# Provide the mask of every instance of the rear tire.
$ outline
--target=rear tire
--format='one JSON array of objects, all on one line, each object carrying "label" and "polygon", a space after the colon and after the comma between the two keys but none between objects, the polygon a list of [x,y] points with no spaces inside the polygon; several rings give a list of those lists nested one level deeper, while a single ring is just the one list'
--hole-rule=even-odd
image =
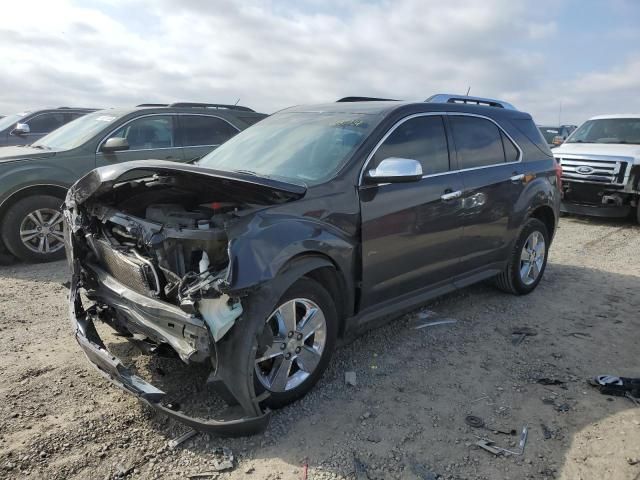
[{"label": "rear tire", "polygon": [[525,224],[520,233],[511,253],[505,270],[496,277],[496,285],[500,290],[517,295],[522,295],[530,293],[537,287],[543,276],[547,263],[549,243],[549,235],[544,223],[535,218],[530,218]]},{"label": "rear tire", "polygon": [[63,200],[54,196],[43,195],[26,197],[18,201],[7,210],[2,223],[2,239],[7,248],[15,257],[26,262],[45,262],[63,259],[65,255],[62,228],[62,215],[60,211]]},{"label": "rear tire", "polygon": [[[271,395],[262,403],[271,408],[281,408],[306,395],[320,379],[329,362],[335,347],[338,328],[338,319],[334,302],[328,291],[317,282],[306,277],[299,280],[281,297],[268,319],[263,320],[262,334],[258,329],[257,341],[258,346],[254,363],[254,383],[257,395],[268,390]],[[296,325],[282,320],[290,312],[297,312],[293,316]],[[286,380],[278,376],[283,366],[286,368]]]}]

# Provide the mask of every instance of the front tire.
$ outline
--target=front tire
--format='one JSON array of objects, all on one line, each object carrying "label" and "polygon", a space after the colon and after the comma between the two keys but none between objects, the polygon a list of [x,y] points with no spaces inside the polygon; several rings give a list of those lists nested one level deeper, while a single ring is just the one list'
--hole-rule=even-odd
[{"label": "front tire", "polygon": [[544,223],[535,218],[530,218],[525,224],[520,233],[512,251],[505,270],[496,277],[496,284],[500,290],[517,295],[522,295],[530,293],[537,287],[543,276],[547,263],[549,243],[549,234]]},{"label": "front tire", "polygon": [[45,262],[57,260],[64,258],[63,218],[60,208],[63,201],[59,198],[47,195],[26,197],[18,201],[8,209],[3,221],[2,230],[2,239],[8,250],[16,257],[26,262]]},{"label": "front tire", "polygon": [[262,331],[258,330],[256,357],[254,363],[254,384],[258,395],[266,390],[271,394],[264,402],[265,406],[273,408],[281,408],[304,396],[317,383],[329,362],[336,343],[338,318],[334,302],[329,293],[316,281],[303,277],[295,283],[281,298],[263,325]]}]

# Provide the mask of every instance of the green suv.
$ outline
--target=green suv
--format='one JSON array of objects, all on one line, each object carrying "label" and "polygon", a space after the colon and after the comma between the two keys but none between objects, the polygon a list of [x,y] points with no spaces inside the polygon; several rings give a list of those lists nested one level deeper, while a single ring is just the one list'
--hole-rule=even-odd
[{"label": "green suv", "polygon": [[267,116],[244,106],[195,103],[175,103],[170,105],[144,104],[132,109],[109,109],[88,114],[67,124],[30,145],[0,148],[0,230],[2,242],[10,254],[24,261],[39,262],[64,258],[64,248],[60,208],[68,188],[79,178],[94,168],[133,160],[156,159],[183,162],[191,162],[206,154],[236,134]]}]

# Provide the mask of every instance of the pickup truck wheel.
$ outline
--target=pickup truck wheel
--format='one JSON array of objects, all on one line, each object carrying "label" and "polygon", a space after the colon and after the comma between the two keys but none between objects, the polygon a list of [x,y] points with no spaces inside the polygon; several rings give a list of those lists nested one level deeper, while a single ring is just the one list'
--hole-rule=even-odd
[{"label": "pickup truck wheel", "polygon": [[528,294],[534,290],[542,278],[547,263],[549,240],[549,236],[545,225],[538,219],[530,218],[522,229],[504,271],[496,277],[496,284],[502,291],[518,295]]},{"label": "pickup truck wheel", "polygon": [[263,331],[258,333],[258,345],[255,361],[255,385],[257,394],[266,390],[271,394],[265,401],[265,405],[272,408],[280,408],[302,397],[317,383],[327,366],[335,346],[337,334],[337,314],[333,300],[327,291],[318,283],[310,279],[303,278],[298,281],[284,294],[264,324]]},{"label": "pickup truck wheel", "polygon": [[56,197],[43,195],[27,197],[18,201],[8,209],[3,221],[2,232],[2,238],[7,248],[13,255],[26,262],[43,262],[64,259],[63,217],[60,208],[63,201]]}]

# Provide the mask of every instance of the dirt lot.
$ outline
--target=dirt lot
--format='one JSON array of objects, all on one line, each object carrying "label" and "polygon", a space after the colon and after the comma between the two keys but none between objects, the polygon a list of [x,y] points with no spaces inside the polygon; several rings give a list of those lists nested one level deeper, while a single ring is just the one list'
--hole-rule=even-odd
[{"label": "dirt lot", "polygon": [[[111,386],[94,371],[72,339],[66,313],[65,264],[0,266],[0,478],[98,479],[117,478],[187,478],[213,471],[216,447],[227,446],[234,452],[236,461],[233,471],[198,478],[302,479],[308,463],[308,478],[497,479],[547,478],[574,479],[640,479],[640,411],[629,399],[603,396],[583,382],[586,377],[604,373],[640,376],[639,350],[640,304],[640,229],[631,223],[564,218],[554,244],[545,278],[534,294],[520,298],[502,294],[487,285],[478,285],[450,295],[425,307],[434,312],[429,320],[454,319],[458,322],[418,330],[419,314],[408,315],[340,349],[320,384],[306,399],[276,413],[267,432],[249,439],[215,439],[200,435],[171,450],[166,443],[188,429],[151,413],[133,398]],[[173,360],[151,360],[112,336],[107,341],[122,357],[164,384],[176,387],[180,378],[190,378],[189,387],[178,391],[179,401],[206,411],[209,393],[197,386],[205,372],[188,370]],[[487,435],[505,448],[516,448],[518,438],[471,428],[463,420],[468,414],[482,416],[488,424],[519,431],[528,424],[528,440],[524,456],[497,457],[474,446],[476,435]],[[514,346],[511,331],[515,327],[531,327],[538,333]],[[357,386],[345,386],[344,372],[357,372]],[[550,386],[537,383],[540,378],[556,379],[565,383]]]}]

